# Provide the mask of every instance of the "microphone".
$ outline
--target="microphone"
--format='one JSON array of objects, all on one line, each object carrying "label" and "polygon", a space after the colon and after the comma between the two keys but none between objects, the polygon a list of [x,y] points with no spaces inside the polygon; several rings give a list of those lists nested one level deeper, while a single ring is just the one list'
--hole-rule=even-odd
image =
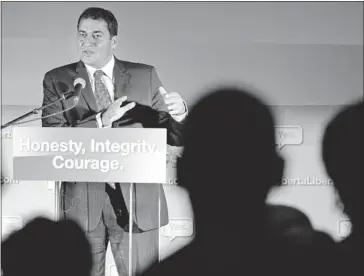
[{"label": "microphone", "polygon": [[17,124],[21,124],[37,120],[44,118],[44,117],[34,119],[19,123],[18,122],[30,116],[30,115],[37,114],[42,110],[47,107],[54,105],[56,102],[71,98],[73,97],[74,102],[74,106],[65,110],[60,111],[62,112],[58,112],[45,116],[46,117],[53,116],[56,114],[65,112],[74,107],[77,105],[82,91],[82,89],[84,89],[86,85],[86,81],[82,78],[79,78],[75,79],[74,84],[75,90],[64,93],[62,96],[56,91],[59,97],[58,98],[53,100],[48,104],[47,105],[36,108],[29,112],[9,122],[4,125],[1,125],[1,129],[3,129],[12,125]]},{"label": "microphone", "polygon": [[75,88],[74,92],[72,96],[74,97],[74,103],[77,104],[78,102],[83,89],[85,88],[86,84],[85,80],[82,78],[77,78],[76,80],[75,78],[74,84],[73,82]]}]

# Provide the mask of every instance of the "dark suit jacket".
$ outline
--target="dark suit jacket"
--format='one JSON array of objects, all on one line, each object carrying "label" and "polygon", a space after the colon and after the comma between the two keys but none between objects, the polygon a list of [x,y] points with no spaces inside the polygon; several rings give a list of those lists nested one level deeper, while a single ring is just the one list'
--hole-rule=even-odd
[{"label": "dark suit jacket", "polygon": [[[114,75],[115,99],[127,95],[129,101],[135,101],[138,105],[122,118],[113,123],[113,128],[120,127],[136,127],[167,128],[167,143],[176,146],[181,146],[181,134],[182,124],[175,121],[170,115],[162,97],[157,89],[162,85],[153,66],[122,61],[115,58]],[[65,93],[74,90],[73,83],[76,78],[80,77],[86,80],[86,86],[83,90],[78,105],[69,111],[53,116],[42,119],[42,127],[86,127],[97,128],[96,115],[99,111],[94,96],[86,68],[83,61],[76,63],[70,64],[52,70],[46,73],[43,82],[44,95],[43,106]],[[65,182],[62,186],[63,204],[64,212],[68,212],[66,217],[75,219],[87,231],[91,231],[97,227],[101,217],[105,194],[105,183],[73,183]],[[160,184],[139,184],[134,186],[134,203],[133,208],[134,228],[135,232],[152,230],[168,224],[168,214],[166,201],[163,189]],[[44,116],[64,110],[72,106],[74,100],[68,99],[44,109],[42,116]],[[120,187],[129,213],[130,183],[122,183]],[[158,197],[161,202],[161,214],[159,219]],[[121,225],[128,232],[127,221]]]}]

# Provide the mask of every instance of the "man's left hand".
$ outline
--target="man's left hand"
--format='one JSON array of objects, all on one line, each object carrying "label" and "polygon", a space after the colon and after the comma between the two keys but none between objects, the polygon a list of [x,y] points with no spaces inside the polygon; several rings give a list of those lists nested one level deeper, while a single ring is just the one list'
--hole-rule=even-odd
[{"label": "man's left hand", "polygon": [[170,115],[175,116],[179,116],[185,114],[187,110],[183,99],[182,98],[177,92],[168,92],[170,93],[164,92],[166,93],[163,93],[164,100],[168,108],[169,112]]}]

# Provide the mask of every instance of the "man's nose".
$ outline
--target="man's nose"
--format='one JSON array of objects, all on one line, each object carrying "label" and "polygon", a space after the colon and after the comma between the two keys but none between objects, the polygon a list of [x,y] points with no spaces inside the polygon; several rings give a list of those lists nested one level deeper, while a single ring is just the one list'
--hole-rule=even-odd
[{"label": "man's nose", "polygon": [[95,45],[95,39],[91,36],[87,36],[85,37],[81,40],[82,44],[89,46],[91,45]]}]

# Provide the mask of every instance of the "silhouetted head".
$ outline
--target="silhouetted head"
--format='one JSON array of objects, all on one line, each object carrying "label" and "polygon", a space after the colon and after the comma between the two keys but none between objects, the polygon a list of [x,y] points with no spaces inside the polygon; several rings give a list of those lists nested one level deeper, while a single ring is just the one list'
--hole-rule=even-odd
[{"label": "silhouetted head", "polygon": [[305,243],[309,243],[313,236],[314,230],[308,217],[304,213],[297,209],[289,206],[272,204],[267,204],[267,226],[268,232],[267,234],[273,238],[278,240],[282,238],[291,237],[299,242]]},{"label": "silhouetted head", "polygon": [[51,275],[56,276],[89,276],[92,266],[91,248],[81,228],[75,222],[67,220],[56,222],[43,218],[36,218],[19,230],[10,235],[2,244],[2,249],[1,262],[4,276],[19,276],[28,275],[47,276]]},{"label": "silhouetted head", "polygon": [[261,101],[246,91],[234,88],[218,89],[197,102],[187,118],[184,135],[184,148],[182,156],[178,161],[177,170],[179,183],[189,191],[192,203],[197,219],[205,218],[209,216],[217,221],[232,215],[235,219],[238,213],[242,220],[245,214],[257,212],[256,207],[265,205],[265,200],[270,187],[279,182],[282,176],[283,162],[277,155],[275,141],[274,123],[272,115],[268,107]]},{"label": "silhouetted head", "polygon": [[352,105],[339,112],[329,123],[326,128],[323,140],[322,153],[323,160],[328,174],[332,179],[337,190],[344,205],[344,210],[348,215],[352,221],[354,228],[363,225],[362,209],[364,209],[363,192],[363,167],[362,169],[363,160],[363,101]]}]

